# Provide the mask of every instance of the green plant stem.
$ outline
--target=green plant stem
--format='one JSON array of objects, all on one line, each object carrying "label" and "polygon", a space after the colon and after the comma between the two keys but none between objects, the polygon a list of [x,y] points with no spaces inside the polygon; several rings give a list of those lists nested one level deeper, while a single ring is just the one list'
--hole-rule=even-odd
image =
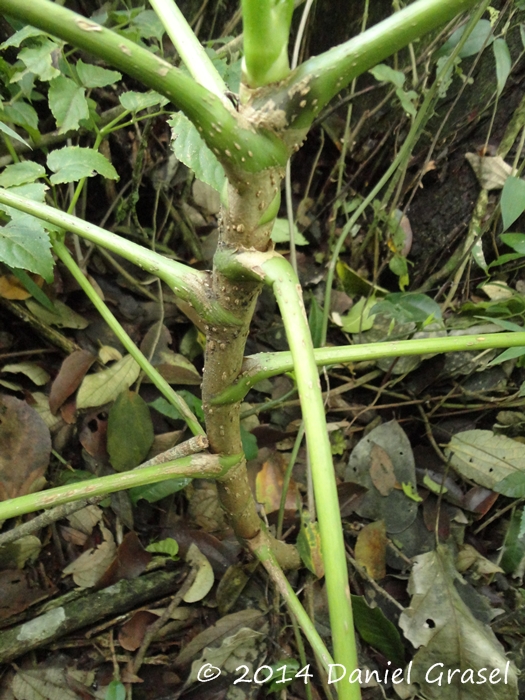
[{"label": "green plant stem", "polygon": [[242,0],[243,27],[244,41],[243,81],[249,88],[256,88],[279,81],[286,77],[290,70],[288,58],[288,44],[290,25],[294,7],[294,0]]},{"label": "green plant stem", "polygon": [[[328,672],[330,665],[334,662],[315,627],[288,581],[281,568],[276,560],[271,548],[261,534],[248,543],[251,551],[263,565],[267,571],[271,579],[286,602],[289,609],[296,619],[315,653],[324,667]],[[351,697],[341,694],[340,698]],[[358,694],[353,697],[359,698]]]},{"label": "green plant stem", "polygon": [[53,250],[75,279],[93,304],[109,327],[152,382],[172,405],[179,411],[193,435],[205,435],[204,430],[186,403],[173,389],[169,384],[151,364],[129,336],[90,283],[70,254],[63,242],[55,240],[53,244]]},{"label": "green plant stem", "polygon": [[[267,283],[271,285],[281,312],[296,372],[296,380],[300,398],[311,468],[324,564],[335,662],[343,664],[350,674],[358,664],[344,544],[330,442],[327,434],[325,412],[311,337],[302,299],[300,283],[289,263],[281,256],[274,256],[260,265]],[[340,700],[359,700],[361,689],[355,684],[339,684],[338,691]]]},{"label": "green plant stem", "polygon": [[272,99],[277,109],[285,110],[289,127],[296,129],[306,129],[324,106],[355,78],[411,42],[477,4],[479,0],[418,0],[393,15],[350,40],[318,56],[313,57],[302,64],[278,85],[261,91],[254,97],[253,105],[256,109],[262,108],[268,99]]},{"label": "green plant stem", "polygon": [[168,479],[177,478],[216,478],[236,464],[241,455],[225,457],[214,455],[198,454],[176,460],[160,465],[136,469],[123,473],[115,474],[73,484],[53,488],[48,490],[11,499],[0,503],[0,520],[4,520],[36,511],[41,509],[53,507],[73,501],[155,483]]},{"label": "green plant stem", "polygon": [[186,19],[173,0],[149,0],[150,4],[156,12],[186,67],[195,81],[217,96],[226,104],[227,100],[225,93],[227,88],[223,80],[191,28]]},{"label": "green plant stem", "polygon": [[203,138],[227,168],[239,168],[244,172],[257,172],[268,167],[285,165],[289,151],[279,138],[269,131],[246,128],[240,121],[232,103],[224,104],[221,99],[160,57],[120,35],[86,18],[47,0],[0,0],[0,12],[43,30],[102,59],[170,99],[200,130]]},{"label": "green plant stem", "polygon": [[[468,351],[475,352],[487,349],[516,347],[523,346],[525,351],[525,332],[483,334],[407,340],[391,342],[383,342],[335,347],[318,348],[314,350],[314,359],[317,367],[376,360],[381,358]],[[246,357],[244,361],[240,380],[212,400],[213,405],[241,401],[254,385],[262,380],[294,370],[294,363],[291,352],[262,353]]]},{"label": "green plant stem", "polygon": [[237,326],[237,320],[234,315],[227,312],[215,302],[207,299],[205,287],[209,276],[205,273],[199,272],[181,263],[171,260],[155,252],[85,221],[49,206],[12,193],[11,191],[0,188],[0,202],[74,233],[121,256],[145,270],[157,276],[169,285],[176,296],[192,305],[204,320]]}]

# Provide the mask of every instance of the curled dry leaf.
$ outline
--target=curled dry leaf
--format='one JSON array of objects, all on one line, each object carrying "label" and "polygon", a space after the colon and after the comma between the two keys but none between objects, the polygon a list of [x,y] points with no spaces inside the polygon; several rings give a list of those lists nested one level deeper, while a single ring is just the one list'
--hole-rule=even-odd
[{"label": "curled dry leaf", "polygon": [[358,564],[365,568],[369,575],[375,580],[379,580],[385,577],[386,573],[386,549],[387,541],[385,525],[383,521],[376,521],[378,522],[368,524],[359,532],[355,548],[355,557]]},{"label": "curled dry leaf", "polygon": [[128,651],[134,651],[138,649],[142,643],[147,629],[157,619],[157,615],[144,609],[135,613],[130,620],[125,623],[121,628],[119,632],[118,639],[121,646]]},{"label": "curled dry leaf", "polygon": [[72,575],[75,583],[81,588],[86,588],[93,587],[99,580],[113,560],[116,552],[116,547],[112,533],[101,523],[100,527],[103,537],[103,542],[97,546],[84,552],[74,561],[63,570],[63,576]]},{"label": "curled dry leaf", "polygon": [[195,544],[192,544],[188,550],[186,557],[186,562],[197,568],[197,574],[195,580],[183,598],[184,602],[189,603],[200,601],[208,594],[212,587],[214,582],[214,573],[210,563]]},{"label": "curled dry leaf", "polygon": [[135,532],[130,532],[125,535],[117,550],[115,558],[97,583],[97,588],[104,588],[124,579],[130,580],[139,576],[146,568],[153,556],[143,548]]},{"label": "curled dry leaf", "polygon": [[0,501],[25,495],[43,488],[45,482],[44,477],[49,461],[51,449],[51,439],[49,429],[35,409],[31,407],[25,402],[10,396],[0,396]]},{"label": "curled dry leaf", "polygon": [[76,390],[80,385],[84,377],[96,358],[93,354],[85,350],[79,350],[74,352],[63,361],[58,374],[51,387],[49,401],[51,411],[54,415],[60,407]]}]

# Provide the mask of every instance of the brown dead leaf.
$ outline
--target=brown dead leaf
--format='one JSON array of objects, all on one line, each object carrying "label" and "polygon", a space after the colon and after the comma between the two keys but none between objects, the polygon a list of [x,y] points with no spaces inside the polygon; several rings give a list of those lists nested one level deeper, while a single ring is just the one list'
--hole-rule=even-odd
[{"label": "brown dead leaf", "polygon": [[373,484],[382,496],[388,496],[396,484],[396,478],[393,464],[387,452],[379,445],[374,443],[371,448],[370,453],[370,476]]},{"label": "brown dead leaf", "polygon": [[143,640],[148,627],[158,619],[156,615],[148,611],[142,610],[135,613],[130,620],[125,623],[121,628],[118,635],[118,639],[121,646],[128,651],[136,651],[140,646]]},{"label": "brown dead leaf", "polygon": [[73,394],[80,385],[84,377],[96,358],[93,354],[85,350],[79,350],[74,352],[65,359],[62,364],[58,374],[51,387],[49,401],[51,412],[55,414],[66,399]]},{"label": "brown dead leaf", "polygon": [[[32,296],[18,279],[13,275],[2,275],[0,278],[0,296],[6,299],[13,300],[25,300]],[[35,283],[40,287],[42,287],[44,282],[43,278],[37,275],[30,275]]]},{"label": "brown dead leaf", "polygon": [[114,584],[123,579],[129,580],[139,576],[145,569],[152,559],[152,554],[144,550],[135,532],[129,532],[124,537],[116,552],[115,558],[101,577],[97,584],[97,589],[101,589]]},{"label": "brown dead leaf", "polygon": [[[151,363],[168,383],[175,384],[196,385],[201,383],[201,377],[191,362],[183,356],[170,350],[168,346],[172,343],[171,335],[168,329],[163,325],[159,328],[159,321],[148,330],[140,346],[141,351],[149,358],[152,349],[155,349],[151,358]],[[143,380],[148,383],[148,377]]]},{"label": "brown dead leaf", "polygon": [[104,460],[109,459],[107,451],[107,429],[108,415],[98,410],[85,415],[82,422],[83,424],[79,434],[79,440],[81,444],[88,453],[88,454],[97,459]]},{"label": "brown dead leaf", "polygon": [[386,546],[387,542],[385,525],[384,521],[380,520],[365,526],[358,535],[355,550],[355,557],[357,562],[363,567],[374,580],[379,580],[385,577],[386,573]]},{"label": "brown dead leaf", "polygon": [[[266,514],[279,510],[284,476],[287,463],[283,456],[277,452],[273,452],[264,463],[256,478],[256,497],[258,502],[264,505]],[[286,496],[285,509],[288,510],[296,511],[297,507],[298,489],[295,481],[291,478]]]},{"label": "brown dead leaf", "polygon": [[49,429],[35,409],[31,407],[25,402],[10,396],[0,396],[0,501],[24,495],[42,489],[45,483],[44,475],[48,465],[51,451],[51,439]]},{"label": "brown dead leaf", "polygon": [[31,580],[30,574],[22,571],[14,570],[0,571],[0,620],[4,620],[25,610],[30,606],[44,599],[55,592],[56,588],[47,590],[43,589],[36,583]]},{"label": "brown dead leaf", "polygon": [[81,588],[86,588],[93,587],[100,579],[114,558],[116,551],[116,546],[111,532],[101,524],[100,527],[104,540],[99,545],[82,553],[78,558],[66,567],[63,571],[63,576],[72,575],[75,583]]}]

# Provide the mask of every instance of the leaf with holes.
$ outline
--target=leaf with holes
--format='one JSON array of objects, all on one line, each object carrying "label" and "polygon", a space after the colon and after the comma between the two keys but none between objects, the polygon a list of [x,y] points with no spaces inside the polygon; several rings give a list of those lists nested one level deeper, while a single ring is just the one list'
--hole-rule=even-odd
[{"label": "leaf with holes", "polygon": [[499,482],[513,474],[525,474],[525,445],[504,435],[500,435],[488,430],[472,430],[460,432],[454,435],[445,451],[446,455],[450,457],[451,466],[463,476],[488,489],[494,489]]}]

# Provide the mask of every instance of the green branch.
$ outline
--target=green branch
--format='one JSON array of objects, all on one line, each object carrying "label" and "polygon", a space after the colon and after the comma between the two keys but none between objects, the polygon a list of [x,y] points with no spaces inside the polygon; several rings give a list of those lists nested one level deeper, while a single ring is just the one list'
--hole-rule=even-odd
[{"label": "green branch", "polygon": [[284,79],[290,71],[288,56],[288,42],[290,27],[294,6],[293,0],[242,0],[244,41],[243,82],[251,88],[257,88]]},{"label": "green branch", "polygon": [[[383,342],[314,349],[314,361],[318,367],[376,360],[388,357],[394,358],[407,356],[467,351],[474,352],[490,349],[516,347],[525,346],[525,332],[509,332],[483,335],[472,335],[417,339],[389,342]],[[240,380],[212,400],[212,405],[218,405],[241,401],[254,385],[265,379],[294,370],[294,360],[291,352],[257,353],[244,359]]]},{"label": "green branch", "polygon": [[193,269],[181,263],[168,259],[157,253],[88,222],[49,206],[12,193],[8,190],[0,188],[0,203],[5,204],[66,230],[74,233],[121,256],[150,273],[154,274],[168,284],[177,297],[191,304],[205,321],[234,325],[239,325],[236,317],[226,311],[218,304],[206,297],[207,274]]},{"label": "green branch", "polygon": [[[324,566],[335,662],[341,664],[351,673],[358,665],[345,550],[330,442],[326,428],[325,412],[310,332],[302,300],[300,284],[290,264],[281,256],[265,257],[262,253],[260,267],[264,275],[266,283],[271,284],[280,309],[296,372],[296,378],[304,423],[312,475]],[[360,700],[360,689],[357,684],[338,684],[338,693],[340,700]]]},{"label": "green branch", "polygon": [[288,155],[285,145],[272,133],[242,127],[234,108],[225,106],[221,99],[161,58],[114,32],[49,0],[0,0],[0,12],[40,29],[96,56],[140,81],[145,85],[170,99],[198,128],[203,138],[226,168],[233,167],[248,172],[257,172],[269,167],[285,165]]},{"label": "green branch", "polygon": [[344,43],[306,61],[295,70],[278,86],[260,90],[253,99],[252,106],[256,109],[263,109],[270,99],[278,110],[284,110],[289,125],[295,129],[306,129],[324,106],[354,79],[415,40],[450,20],[460,13],[478,4],[478,0],[419,0],[359,35]]},{"label": "green branch", "polygon": [[193,77],[195,81],[220,98],[229,108],[228,99],[225,95],[227,88],[225,84],[211,60],[189,25],[186,19],[173,0],[148,0],[160,19],[166,31],[187,69]]},{"label": "green branch", "polygon": [[224,473],[238,462],[240,455],[223,457],[215,455],[197,454],[160,465],[135,469],[128,472],[116,474],[54,488],[44,491],[0,502],[0,517],[1,521],[46,508],[53,507],[74,501],[99,495],[106,495],[114,492],[155,483],[168,479],[177,478],[216,478]]}]

